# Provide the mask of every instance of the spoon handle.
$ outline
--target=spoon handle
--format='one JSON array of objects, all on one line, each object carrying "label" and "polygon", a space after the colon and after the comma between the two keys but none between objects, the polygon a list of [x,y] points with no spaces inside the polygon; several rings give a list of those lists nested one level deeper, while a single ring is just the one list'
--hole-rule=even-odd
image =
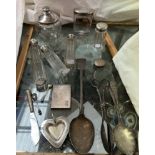
[{"label": "spoon handle", "polygon": [[80,59],[76,59],[77,67],[78,70],[79,68],[80,72],[80,114],[83,114],[84,113],[83,100],[83,72],[85,68],[86,63],[86,59],[82,58]]},{"label": "spoon handle", "polygon": [[109,91],[111,96],[116,108],[116,111],[119,123],[120,122],[122,122],[122,118],[120,112],[118,108],[119,101],[118,100],[118,94],[116,84],[114,80],[113,80],[111,81],[110,82]]},{"label": "spoon handle", "polygon": [[84,70],[80,69],[80,114],[83,114],[84,113],[83,102],[83,71]]}]

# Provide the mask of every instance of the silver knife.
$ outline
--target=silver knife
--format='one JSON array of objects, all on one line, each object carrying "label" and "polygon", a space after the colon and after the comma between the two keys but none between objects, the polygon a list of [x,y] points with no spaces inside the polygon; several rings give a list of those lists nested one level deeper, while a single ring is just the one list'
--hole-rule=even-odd
[{"label": "silver knife", "polygon": [[38,122],[35,115],[34,110],[34,108],[32,98],[32,94],[30,90],[26,90],[27,99],[30,110],[30,117],[31,131],[31,138],[35,146],[36,145],[38,144],[40,138],[40,134]]}]

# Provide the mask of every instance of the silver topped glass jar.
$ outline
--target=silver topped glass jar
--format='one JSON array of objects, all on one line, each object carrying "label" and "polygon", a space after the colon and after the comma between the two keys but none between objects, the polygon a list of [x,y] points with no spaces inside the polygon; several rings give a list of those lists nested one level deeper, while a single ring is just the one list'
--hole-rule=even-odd
[{"label": "silver topped glass jar", "polygon": [[99,49],[104,51],[105,45],[105,40],[104,35],[108,28],[108,25],[107,24],[103,22],[100,22],[96,24],[95,32],[94,47],[98,49],[99,51]]},{"label": "silver topped glass jar", "polygon": [[42,10],[41,14],[38,18],[38,27],[39,25],[38,30],[39,30],[38,33],[39,40],[41,43],[50,47],[51,47],[53,50],[55,46],[56,48],[61,32],[61,26],[60,15],[56,13],[49,9],[51,8],[48,7],[44,7]]},{"label": "silver topped glass jar", "polygon": [[75,33],[81,35],[86,34],[90,32],[90,29],[92,24],[92,20],[94,11],[93,9],[85,8],[75,8],[74,11],[74,23],[73,28]]}]

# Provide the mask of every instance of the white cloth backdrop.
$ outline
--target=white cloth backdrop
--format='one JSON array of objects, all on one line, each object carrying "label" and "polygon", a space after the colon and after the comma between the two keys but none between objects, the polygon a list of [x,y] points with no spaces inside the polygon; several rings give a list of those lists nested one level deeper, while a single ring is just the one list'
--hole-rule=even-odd
[{"label": "white cloth backdrop", "polygon": [[[97,11],[96,16],[97,16],[96,19],[101,19],[111,21],[116,21],[133,20],[138,19],[139,1],[137,0],[96,0],[98,1],[90,0],[33,0],[26,0],[29,1],[25,4],[29,7],[26,11],[30,12],[30,10],[33,10],[33,13],[32,14],[28,13],[27,15],[27,18],[25,18],[25,22],[36,22],[37,12],[39,12],[43,6],[48,6],[52,9],[54,10],[58,10],[61,14],[63,16],[61,16],[63,23],[69,22],[73,21],[73,9],[77,7],[88,7],[93,9]],[[35,19],[31,17],[28,17],[29,16],[33,16],[34,14],[36,15]],[[34,2],[34,6],[33,9],[31,8],[33,7],[29,8],[33,5]]]},{"label": "white cloth backdrop", "polygon": [[138,32],[132,36],[122,47],[114,57],[113,60],[116,67],[118,71],[122,81],[132,102],[138,115],[139,115],[139,32]]}]

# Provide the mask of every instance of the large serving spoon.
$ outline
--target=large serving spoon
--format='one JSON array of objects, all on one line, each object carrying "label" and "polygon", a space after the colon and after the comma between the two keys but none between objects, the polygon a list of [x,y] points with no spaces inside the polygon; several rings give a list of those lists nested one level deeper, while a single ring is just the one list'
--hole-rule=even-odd
[{"label": "large serving spoon", "polygon": [[70,126],[69,135],[71,142],[77,152],[81,154],[86,154],[91,149],[94,139],[94,128],[93,124],[89,119],[85,117],[84,113],[83,100],[83,70],[85,69],[86,59],[76,59],[77,67],[80,71],[80,112],[78,117],[74,118],[71,122]]},{"label": "large serving spoon", "polygon": [[113,100],[114,103],[116,107],[116,111],[118,119],[118,123],[115,127],[113,131],[113,134],[114,140],[116,144],[116,145],[121,152],[127,155],[133,155],[135,151],[136,147],[136,140],[133,130],[130,129],[125,126],[122,120],[121,115],[118,109],[118,103],[119,105],[118,96],[116,85],[114,80],[110,81],[112,82],[108,82],[109,86],[107,87],[109,87],[109,91]]}]

